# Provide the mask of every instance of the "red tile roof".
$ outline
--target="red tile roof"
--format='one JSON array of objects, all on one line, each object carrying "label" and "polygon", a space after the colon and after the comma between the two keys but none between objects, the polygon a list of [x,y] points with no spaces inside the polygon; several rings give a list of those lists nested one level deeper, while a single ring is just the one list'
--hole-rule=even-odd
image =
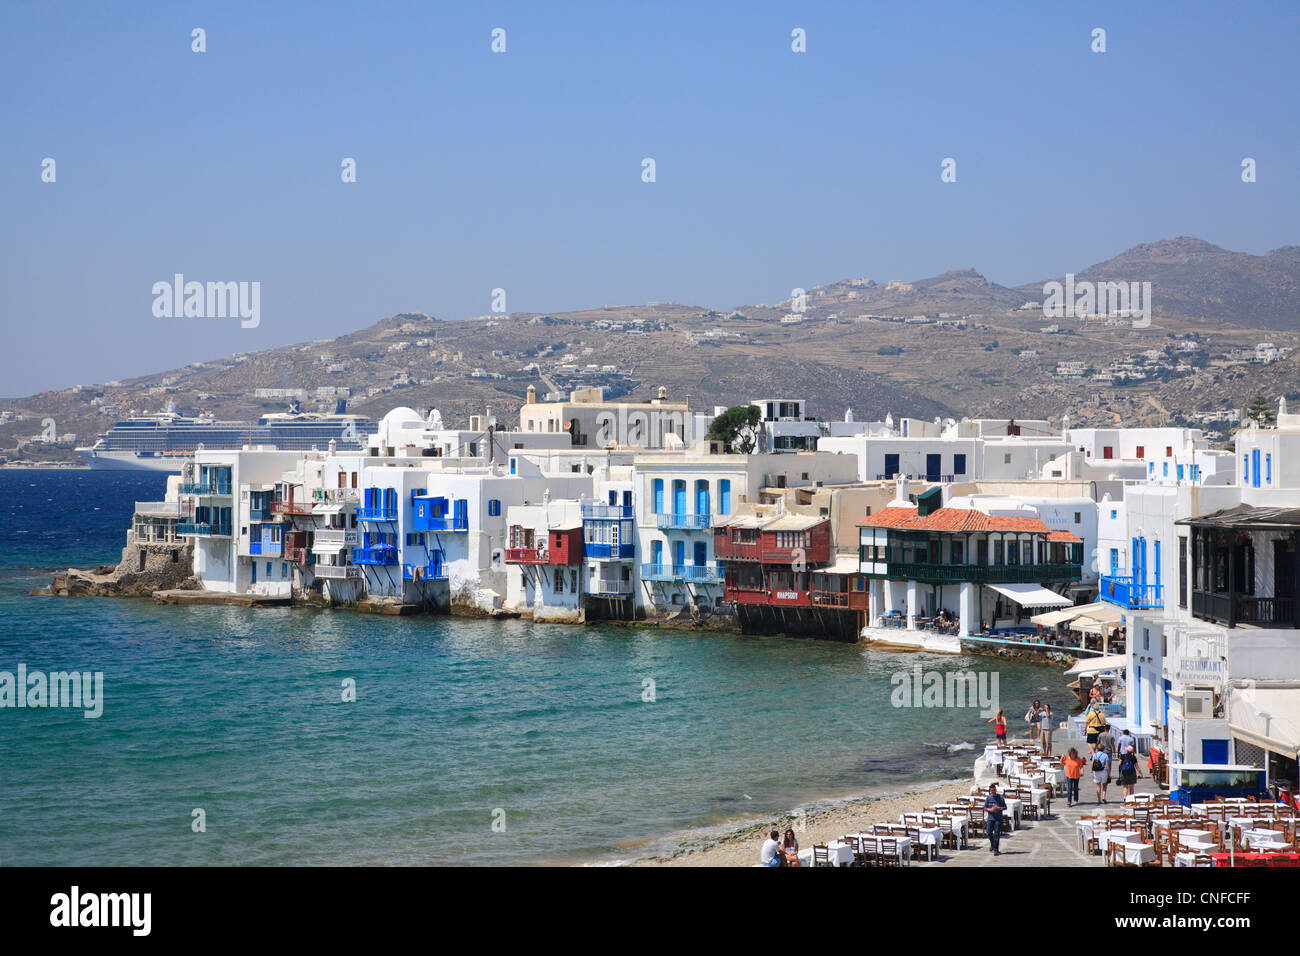
[{"label": "red tile roof", "polygon": [[1050,542],[1082,543],[1082,539],[1068,531],[1051,531],[1046,539]]},{"label": "red tile roof", "polygon": [[916,507],[889,506],[859,523],[859,527],[879,527],[911,531],[963,532],[986,531],[1023,531],[1031,533],[1049,533],[1050,529],[1040,518],[990,515],[976,509],[950,508],[940,508],[923,517],[918,516]]}]

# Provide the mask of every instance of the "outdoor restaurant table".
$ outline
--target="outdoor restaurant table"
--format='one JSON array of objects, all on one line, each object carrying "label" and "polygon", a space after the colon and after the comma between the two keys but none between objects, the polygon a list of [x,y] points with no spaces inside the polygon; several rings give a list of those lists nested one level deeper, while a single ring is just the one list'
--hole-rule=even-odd
[{"label": "outdoor restaurant table", "polygon": [[[1195,866],[1195,854],[1188,852],[1180,852],[1175,855],[1174,867],[1186,867],[1190,868]],[[1207,864],[1202,863],[1201,866],[1206,866]]]},{"label": "outdoor restaurant table", "polygon": [[1067,778],[1064,767],[1039,767],[1044,776],[1044,782],[1049,783],[1058,790],[1064,787]]},{"label": "outdoor restaurant table", "polygon": [[1134,841],[1123,841],[1122,845],[1125,862],[1132,865],[1143,865],[1156,861],[1155,845],[1138,842],[1136,838]]},{"label": "outdoor restaurant table", "polygon": [[[832,866],[848,866],[853,863],[854,857],[852,848],[849,844],[838,841],[827,841],[827,846],[829,859]],[[801,866],[813,866],[813,849],[810,847],[799,852],[798,857]]]},{"label": "outdoor restaurant table", "polygon": [[1282,831],[1262,828],[1242,829],[1242,842],[1247,848],[1257,851],[1264,851],[1275,847],[1279,849],[1290,847]]},{"label": "outdoor restaurant table", "polygon": [[1016,798],[1008,798],[1004,797],[1007,805],[1007,812],[1011,815],[1012,825],[1011,829],[1018,829],[1021,823],[1022,803],[1020,799]]},{"label": "outdoor restaurant table", "polygon": [[990,766],[1000,766],[1003,760],[1002,752],[998,745],[986,745],[984,753],[985,761]]},{"label": "outdoor restaurant table", "polygon": [[1109,830],[1097,834],[1097,845],[1103,856],[1108,852],[1110,842],[1139,842],[1141,835],[1132,831]]},{"label": "outdoor restaurant table", "polygon": [[1179,831],[1181,839],[1189,844],[1196,843],[1212,843],[1214,838],[1214,832],[1210,830],[1192,829],[1183,829]]},{"label": "outdoor restaurant table", "polygon": [[1216,853],[1211,854],[1217,867],[1226,867],[1231,866],[1233,861],[1239,864],[1244,860],[1257,861],[1261,860],[1268,862],[1279,857],[1286,861],[1285,865],[1294,866],[1300,865],[1300,859],[1296,853],[1237,853],[1231,856],[1228,852]]},{"label": "outdoor restaurant table", "polygon": [[862,840],[865,849],[867,845],[872,845],[878,853],[881,847],[881,840],[892,840],[896,841],[898,857],[901,863],[906,863],[910,857],[912,842],[910,837],[867,833],[849,834]]}]

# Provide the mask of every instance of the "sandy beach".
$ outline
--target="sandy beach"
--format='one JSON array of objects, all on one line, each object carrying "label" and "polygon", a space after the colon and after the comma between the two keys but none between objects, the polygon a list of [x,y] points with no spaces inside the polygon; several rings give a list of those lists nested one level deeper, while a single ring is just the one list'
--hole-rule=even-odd
[{"label": "sandy beach", "polygon": [[750,866],[758,862],[761,846],[768,830],[775,828],[783,832],[788,827],[794,827],[801,848],[836,839],[845,834],[862,830],[871,824],[885,822],[898,823],[901,813],[921,811],[928,806],[962,794],[969,794],[975,781],[973,775],[967,780],[921,784],[899,793],[851,798],[836,805],[799,814],[786,813],[769,821],[741,828],[706,842],[701,845],[684,848],[671,855],[637,860],[633,866]]}]

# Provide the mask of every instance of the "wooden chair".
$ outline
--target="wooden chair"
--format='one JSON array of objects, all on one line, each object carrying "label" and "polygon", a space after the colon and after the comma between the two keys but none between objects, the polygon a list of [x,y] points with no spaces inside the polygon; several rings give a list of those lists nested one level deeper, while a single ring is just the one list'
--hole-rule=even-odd
[{"label": "wooden chair", "polygon": [[864,849],[862,841],[859,837],[846,835],[841,838],[841,842],[847,843],[853,853],[854,859],[853,866],[862,866],[866,864]]},{"label": "wooden chair", "polygon": [[887,867],[896,867],[901,864],[897,839],[892,837],[882,837],[873,844],[879,866]]},{"label": "wooden chair", "polygon": [[922,853],[926,851],[921,842],[921,834],[919,828],[909,828],[906,835],[912,842],[912,860],[920,860]]},{"label": "wooden chair", "polygon": [[812,848],[813,854],[813,867],[830,867],[829,851],[826,844],[814,844]]},{"label": "wooden chair", "polygon": [[1197,853],[1193,855],[1193,867],[1214,867],[1216,864],[1214,859],[1211,855],[1204,853]]}]

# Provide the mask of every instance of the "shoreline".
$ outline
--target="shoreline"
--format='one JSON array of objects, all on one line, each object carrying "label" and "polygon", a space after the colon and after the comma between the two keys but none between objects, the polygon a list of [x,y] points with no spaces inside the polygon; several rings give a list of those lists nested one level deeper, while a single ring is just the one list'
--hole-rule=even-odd
[{"label": "shoreline", "polygon": [[[679,836],[702,835],[682,843],[671,853],[644,856],[628,861],[590,861],[579,865],[678,866],[752,866],[756,861],[766,830],[794,828],[801,847],[805,848],[884,821],[897,822],[900,814],[920,811],[926,806],[960,794],[968,794],[976,779],[973,764],[969,778],[907,783],[903,787],[859,792],[848,796],[817,798],[765,819],[720,824],[715,828],[693,828],[677,832]],[[978,744],[972,754],[976,754],[983,746]],[[710,829],[721,831],[710,835]]]}]

